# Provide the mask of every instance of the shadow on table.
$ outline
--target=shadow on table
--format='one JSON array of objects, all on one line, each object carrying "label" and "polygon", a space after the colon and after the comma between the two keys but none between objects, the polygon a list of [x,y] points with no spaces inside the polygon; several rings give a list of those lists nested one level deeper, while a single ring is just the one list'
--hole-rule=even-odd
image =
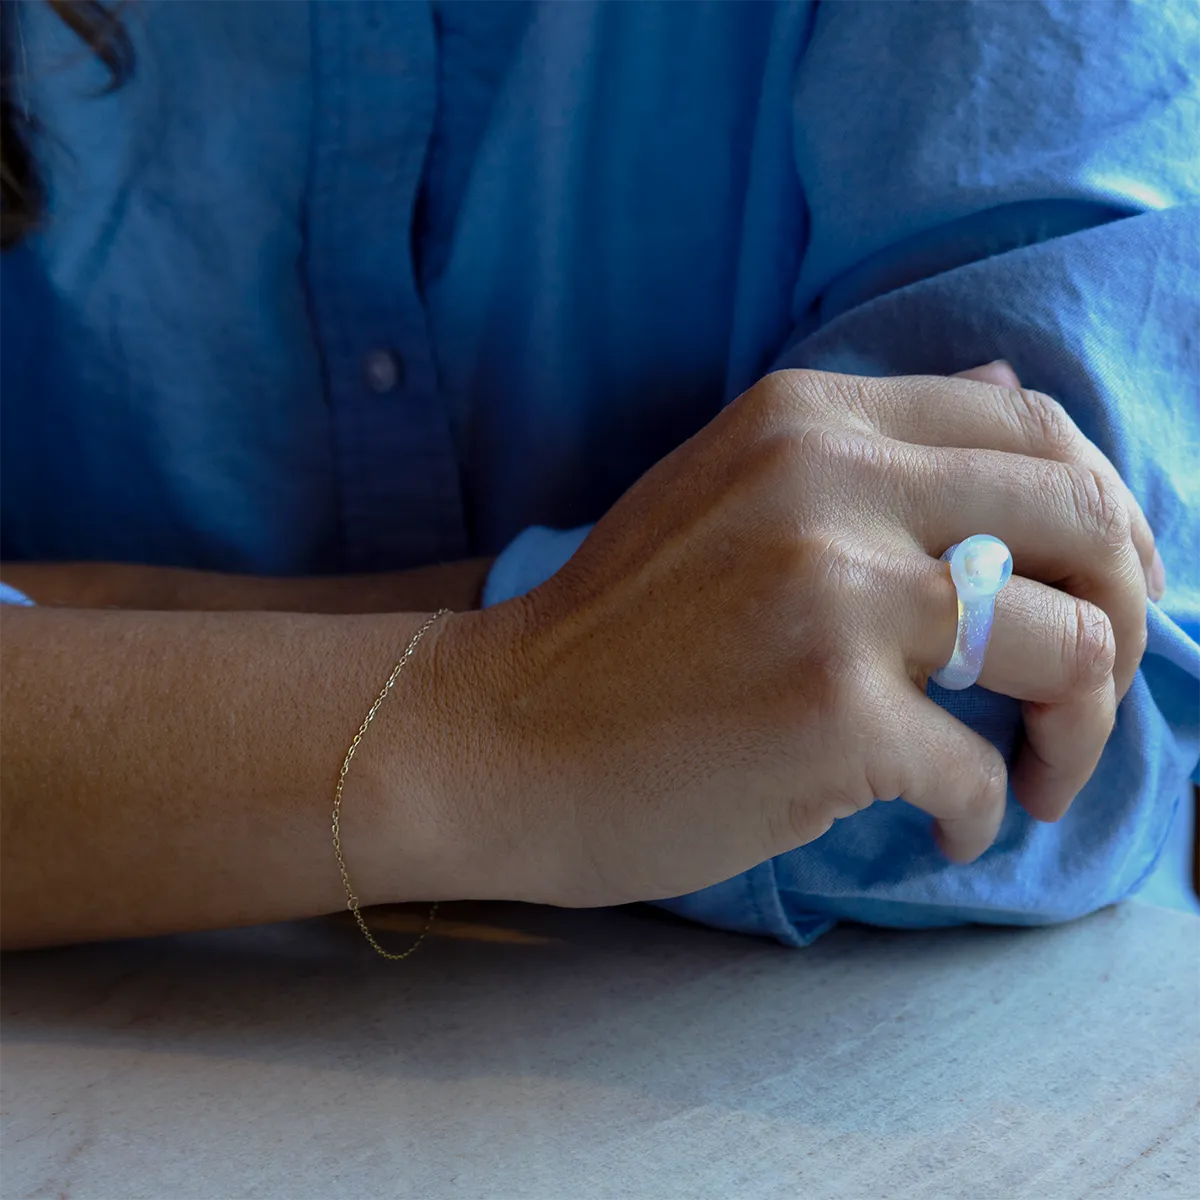
[{"label": "shadow on table", "polygon": [[[904,1025],[953,1020],[964,969],[984,970],[1039,943],[1049,951],[1062,931],[974,929],[902,934],[843,927],[802,952],[707,930],[647,908],[571,912],[516,905],[447,905],[439,936],[404,964],[383,961],[366,947],[347,918],[8,955],[3,968],[3,1020],[6,1045],[40,1042],[299,1065],[394,1077],[461,1080],[487,1075],[555,1075],[671,1096],[734,1095],[765,1076],[822,1060],[847,1060],[862,1051],[864,1041]],[[373,924],[412,927],[415,913],[374,913]]]}]

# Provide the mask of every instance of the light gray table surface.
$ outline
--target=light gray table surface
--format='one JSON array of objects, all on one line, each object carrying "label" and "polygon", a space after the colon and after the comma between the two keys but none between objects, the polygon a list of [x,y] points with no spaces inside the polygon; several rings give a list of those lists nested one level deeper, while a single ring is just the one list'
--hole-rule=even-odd
[{"label": "light gray table surface", "polygon": [[[438,938],[401,965],[374,958],[345,918],[170,939],[10,955],[3,961],[1,1196],[79,1200],[376,1197],[551,1200],[694,1197],[728,1200],[936,1200],[1155,1200],[1200,1195],[1200,920],[1135,903],[1063,928],[1024,931],[975,929],[909,934],[842,928],[803,952],[694,927],[646,910],[567,912],[511,905],[450,907]],[[376,916],[400,937],[414,915],[399,911]]]}]

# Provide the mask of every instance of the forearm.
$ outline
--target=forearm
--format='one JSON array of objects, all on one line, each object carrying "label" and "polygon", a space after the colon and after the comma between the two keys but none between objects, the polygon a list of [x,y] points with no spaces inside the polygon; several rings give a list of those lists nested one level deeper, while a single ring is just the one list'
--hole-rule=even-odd
[{"label": "forearm", "polygon": [[8,563],[0,566],[0,577],[42,606],[158,610],[307,612],[312,614],[414,612],[446,607],[459,612],[477,607],[490,560],[481,558],[402,571],[355,575],[287,578],[241,575],[129,564],[95,563]]},{"label": "forearm", "polygon": [[[268,614],[133,613],[28,609],[4,614],[0,724],[3,802],[2,938],[5,948],[304,917],[338,909],[346,902],[330,845],[332,794],[346,748],[371,702],[423,617],[416,615],[336,617]],[[481,889],[454,805],[476,788],[464,749],[481,745],[480,728],[448,647],[451,620],[479,621],[479,617],[445,618],[431,629],[364,738],[345,789],[343,837],[353,882],[364,904],[478,894]]]}]

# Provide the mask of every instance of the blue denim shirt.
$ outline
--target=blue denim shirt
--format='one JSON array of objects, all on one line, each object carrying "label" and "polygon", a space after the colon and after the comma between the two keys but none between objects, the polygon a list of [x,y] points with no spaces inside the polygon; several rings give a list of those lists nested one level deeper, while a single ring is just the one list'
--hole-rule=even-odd
[{"label": "blue denim shirt", "polygon": [[[1037,825],[1012,805],[995,848],[972,866],[950,866],[932,846],[925,816],[897,801],[842,821],[815,843],[670,906],[714,924],[803,943],[841,917],[900,925],[1067,919],[1129,893],[1151,868],[1198,755],[1200,648],[1197,362],[1197,10],[1191,4],[693,4],[143,3],[124,9],[138,59],[132,80],[103,94],[104,73],[40,3],[4,23],[51,196],[45,231],[5,256],[0,274],[2,550],[7,558],[121,560],[276,573],[391,568],[502,551],[487,591],[494,602],[547,578],[628,484],[774,365],[870,373],[948,373],[1004,355],[1028,385],[1057,395],[1120,469],[1145,507],[1168,568],[1169,593],[1149,611],[1149,651],[1095,778],[1060,825]],[[978,689],[937,698],[1007,751],[1019,726],[1014,703]]]}]

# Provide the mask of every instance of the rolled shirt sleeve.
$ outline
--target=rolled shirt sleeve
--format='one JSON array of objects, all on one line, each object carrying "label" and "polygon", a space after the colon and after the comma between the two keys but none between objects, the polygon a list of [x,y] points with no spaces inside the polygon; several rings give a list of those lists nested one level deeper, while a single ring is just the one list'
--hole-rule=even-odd
[{"label": "rolled shirt sleeve", "polygon": [[0,581],[0,605],[33,606],[33,601],[18,590]]},{"label": "rolled shirt sleeve", "polygon": [[[1168,593],[1148,610],[1148,651],[1096,773],[1067,816],[1055,826],[1034,822],[1012,801],[995,847],[973,865],[949,865],[933,847],[927,817],[901,801],[879,805],[837,824],[818,841],[667,907],[713,924],[803,944],[841,918],[898,926],[931,926],[971,921],[1032,924],[1072,918],[1129,895],[1151,871],[1200,756],[1200,505],[1197,302],[1200,291],[1197,62],[1200,58],[1200,13],[1192,4],[1149,3],[820,4],[793,90],[795,166],[806,208],[808,237],[793,295],[793,335],[774,364],[869,375],[946,374],[999,357],[1010,360],[1025,385],[1058,397],[1085,433],[1109,455],[1145,509],[1167,568]],[[493,578],[526,589],[558,568],[585,532],[523,535],[499,558]],[[1020,730],[1017,702],[974,688],[934,698],[1009,754]]]}]

